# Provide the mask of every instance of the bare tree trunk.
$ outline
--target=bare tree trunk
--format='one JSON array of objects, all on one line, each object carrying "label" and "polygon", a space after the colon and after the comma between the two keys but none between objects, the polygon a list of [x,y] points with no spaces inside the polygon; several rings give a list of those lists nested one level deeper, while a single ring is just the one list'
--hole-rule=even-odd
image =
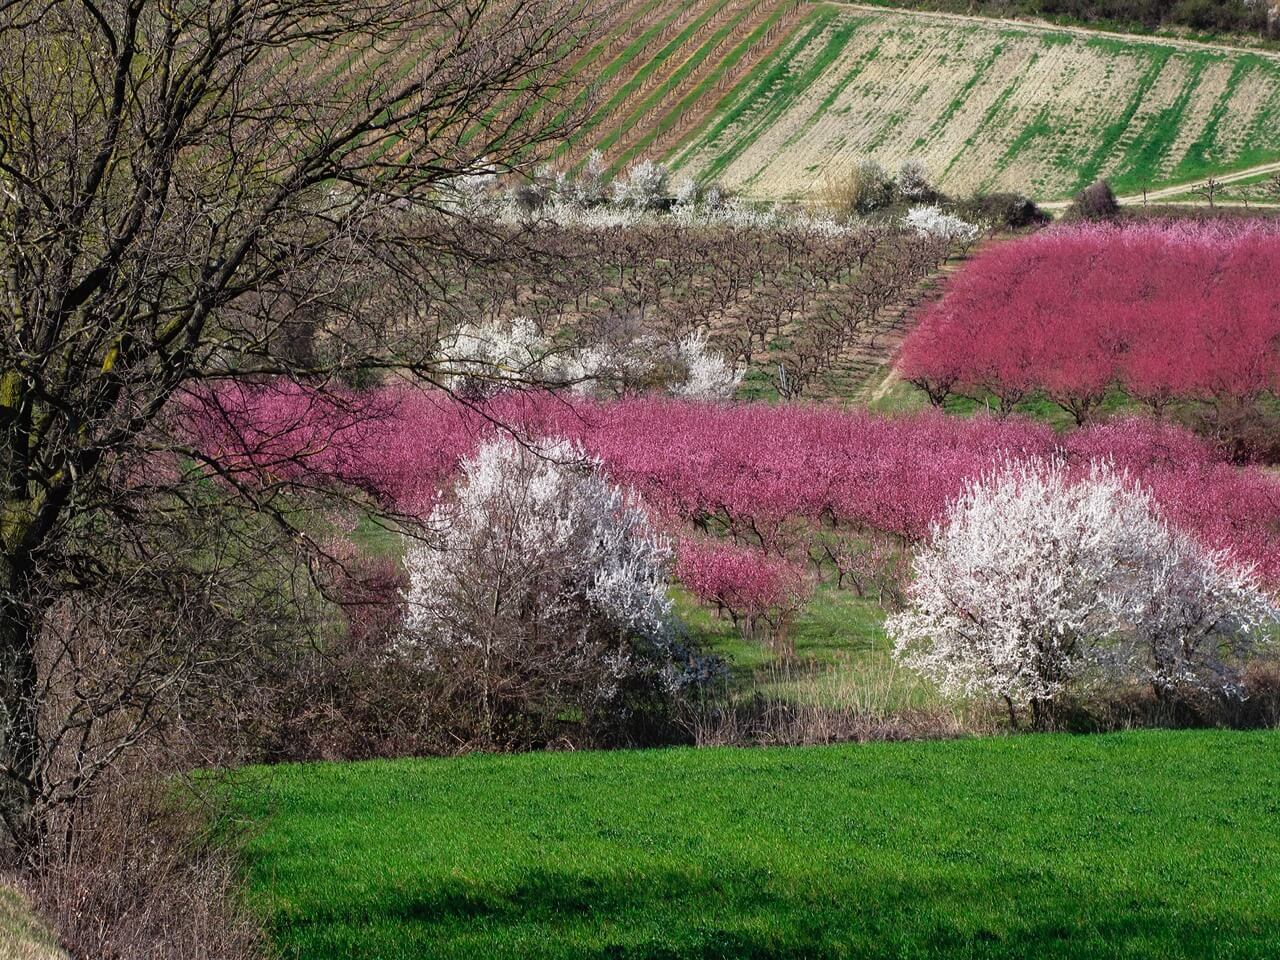
[{"label": "bare tree trunk", "polygon": [[35,641],[38,627],[30,596],[28,563],[0,558],[0,726],[0,812],[15,841],[24,853],[34,849],[39,840],[39,831],[34,812],[35,803],[41,794],[39,754],[40,750]]}]

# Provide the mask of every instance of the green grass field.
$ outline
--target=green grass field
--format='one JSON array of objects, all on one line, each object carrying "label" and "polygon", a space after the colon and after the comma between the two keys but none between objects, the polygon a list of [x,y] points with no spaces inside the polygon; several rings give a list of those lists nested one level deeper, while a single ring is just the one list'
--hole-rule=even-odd
[{"label": "green grass field", "polygon": [[315,960],[442,958],[834,958],[876,957],[1271,958],[1280,950],[1280,733],[1137,732],[1088,738],[1054,735],[819,748],[695,750],[467,757],[458,759],[290,766],[246,771],[232,792],[238,810],[260,826],[244,848],[253,896],[284,956]]}]

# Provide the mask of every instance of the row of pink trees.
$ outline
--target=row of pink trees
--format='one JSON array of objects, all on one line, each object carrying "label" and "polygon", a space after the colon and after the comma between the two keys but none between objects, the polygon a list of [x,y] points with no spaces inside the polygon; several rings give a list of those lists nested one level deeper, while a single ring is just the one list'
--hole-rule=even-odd
[{"label": "row of pink trees", "polygon": [[951,283],[944,298],[928,310],[903,345],[898,364],[902,376],[922,388],[937,405],[951,395],[993,396],[1004,413],[1030,394],[1043,393],[1082,422],[1088,421],[1111,388],[1118,387],[1159,413],[1178,400],[1198,400],[1218,406],[1240,404],[1278,391],[1280,376],[1280,231],[1261,225],[1172,223],[1131,226],[1089,225],[1052,230],[987,250]]},{"label": "row of pink trees", "polygon": [[571,403],[546,395],[506,395],[481,408],[459,404],[435,394],[390,389],[336,403],[294,386],[276,384],[194,399],[189,407],[204,447],[225,470],[249,472],[267,484],[278,478],[353,485],[407,516],[426,516],[463,457],[508,423],[535,436],[564,437],[600,459],[614,481],[633,487],[678,543],[677,573],[689,591],[728,613],[746,634],[785,646],[786,628],[818,580],[890,595],[906,558],[971,482],[1017,460],[1057,457],[1080,467],[1106,460],[1148,489],[1170,519],[1212,548],[1225,549],[1272,584],[1280,584],[1280,480],[1255,468],[1239,468],[1225,461],[1211,445],[1179,427],[1137,418],[1110,422],[1059,436],[1046,426],[1014,418],[959,420],[931,412],[895,419],[832,409],[791,406],[709,404],[666,399]]}]

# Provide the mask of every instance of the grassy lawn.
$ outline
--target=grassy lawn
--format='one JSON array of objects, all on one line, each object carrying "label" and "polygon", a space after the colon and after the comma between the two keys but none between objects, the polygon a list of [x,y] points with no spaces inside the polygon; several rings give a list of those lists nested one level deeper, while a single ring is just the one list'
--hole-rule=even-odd
[{"label": "grassy lawn", "polygon": [[236,805],[261,827],[245,848],[252,893],[284,955],[305,958],[578,958],[1125,957],[1130,958],[1275,957],[1280,950],[1280,733],[1139,732],[1086,738],[1056,735],[817,748],[680,750],[466,757],[459,759],[289,766],[248,771],[235,789]]},{"label": "grassy lawn", "polygon": [[858,598],[852,591],[821,584],[790,630],[795,643],[795,660],[779,665],[765,646],[744,639],[728,618],[720,618],[677,587],[675,594],[677,614],[701,647],[726,659],[733,691],[747,696],[758,694],[795,703],[850,709],[882,716],[939,705],[939,696],[933,685],[895,663],[883,625],[886,610],[871,598]]}]

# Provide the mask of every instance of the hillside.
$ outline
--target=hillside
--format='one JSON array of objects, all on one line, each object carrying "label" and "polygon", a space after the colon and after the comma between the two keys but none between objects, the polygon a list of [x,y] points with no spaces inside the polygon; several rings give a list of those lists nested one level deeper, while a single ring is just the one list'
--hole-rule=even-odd
[{"label": "hillside", "polygon": [[1066,196],[1098,176],[1109,176],[1119,191],[1136,192],[1273,161],[1280,156],[1280,126],[1270,121],[1280,110],[1280,55],[1186,41],[1148,38],[950,15],[886,10],[852,5],[771,0],[706,0],[688,5],[639,0],[615,9],[606,37],[573,68],[600,76],[601,108],[561,158],[579,161],[591,147],[600,149],[616,169],[641,156],[659,157],[699,179],[719,180],[756,198],[796,198],[814,194],[828,174],[867,154],[892,167],[909,154],[922,156],[949,191],[1020,189],[1046,201]]}]

